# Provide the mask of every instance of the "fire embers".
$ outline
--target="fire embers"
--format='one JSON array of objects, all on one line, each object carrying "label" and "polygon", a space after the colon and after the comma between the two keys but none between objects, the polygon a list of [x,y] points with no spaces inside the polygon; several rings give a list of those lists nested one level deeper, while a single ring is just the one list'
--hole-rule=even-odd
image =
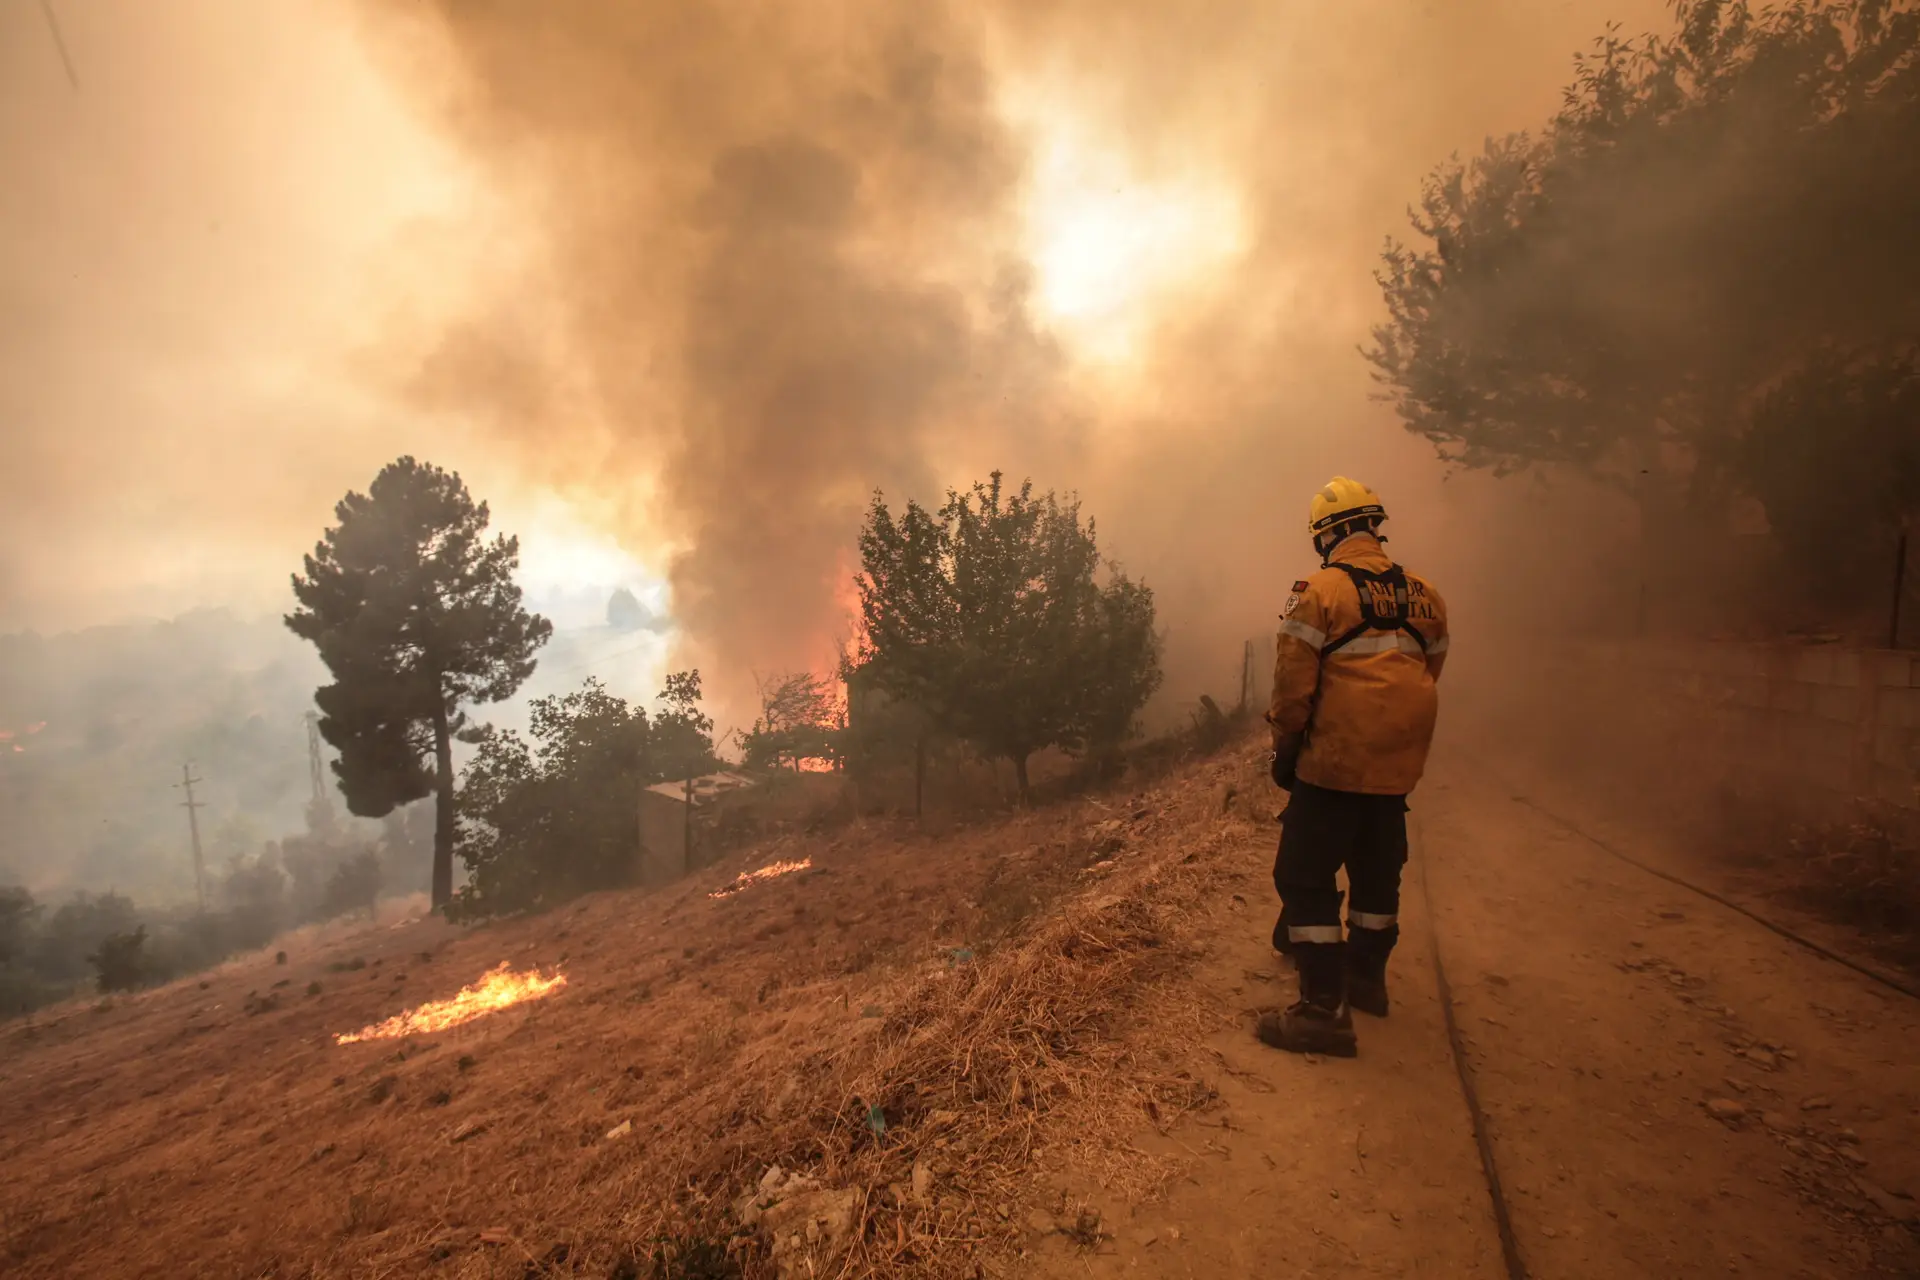
[{"label": "fire embers", "polygon": [[811,858],[796,861],[780,861],[750,872],[741,873],[736,879],[720,889],[709,893],[710,898],[721,899],[738,893],[759,882],[811,868]]},{"label": "fire embers", "polygon": [[547,978],[532,970],[518,974],[512,972],[510,962],[503,962],[485,974],[480,981],[443,1000],[431,1001],[376,1024],[367,1026],[356,1032],[336,1035],[336,1043],[342,1045],[369,1040],[395,1038],[442,1031],[525,1002],[542,998],[567,985],[565,975],[557,971]]}]

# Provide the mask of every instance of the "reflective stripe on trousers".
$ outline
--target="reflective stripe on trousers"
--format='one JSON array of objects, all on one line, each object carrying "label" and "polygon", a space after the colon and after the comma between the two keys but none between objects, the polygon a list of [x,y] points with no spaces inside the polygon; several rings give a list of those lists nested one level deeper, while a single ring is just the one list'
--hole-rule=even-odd
[{"label": "reflective stripe on trousers", "polygon": [[1348,923],[1351,928],[1378,930],[1383,930],[1397,926],[1397,914],[1389,914],[1355,911],[1348,911]]},{"label": "reflective stripe on trousers", "polygon": [[1296,944],[1337,944],[1344,941],[1343,931],[1339,925],[1295,925],[1289,924],[1287,932],[1290,941]]}]

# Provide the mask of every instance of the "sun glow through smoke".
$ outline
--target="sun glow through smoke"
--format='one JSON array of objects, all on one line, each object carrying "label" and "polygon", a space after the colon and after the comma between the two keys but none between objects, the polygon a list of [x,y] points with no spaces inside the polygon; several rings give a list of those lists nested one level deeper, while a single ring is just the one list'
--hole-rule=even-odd
[{"label": "sun glow through smoke", "polygon": [[1239,207],[1232,190],[1199,174],[1140,175],[1124,151],[1099,144],[1058,114],[1028,115],[1032,157],[1025,212],[1025,246],[1036,275],[1035,299],[1040,312],[1084,355],[1105,363],[1122,363],[1138,355],[1138,345],[1158,313],[1183,292],[1206,283],[1239,256],[1244,244]]}]

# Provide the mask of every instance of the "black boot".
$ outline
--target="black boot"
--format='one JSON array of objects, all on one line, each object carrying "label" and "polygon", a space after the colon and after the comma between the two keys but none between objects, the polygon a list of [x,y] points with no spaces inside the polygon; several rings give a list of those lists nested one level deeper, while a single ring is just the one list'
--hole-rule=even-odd
[{"label": "black boot", "polygon": [[1270,1011],[1262,1015],[1257,1025],[1256,1034],[1261,1041],[1274,1048],[1293,1053],[1316,1053],[1334,1057],[1351,1058],[1357,1056],[1357,1042],[1350,1013],[1345,1006],[1333,1011],[1303,1000],[1282,1011]]},{"label": "black boot", "polygon": [[1384,978],[1376,980],[1350,971],[1348,978],[1348,998],[1351,1009],[1379,1018],[1386,1018],[1389,1013],[1389,998]]},{"label": "black boot", "polygon": [[1301,979],[1301,999],[1283,1012],[1271,1011],[1261,1016],[1255,1032],[1260,1040],[1272,1047],[1293,1053],[1316,1053],[1337,1057],[1355,1057],[1357,1043],[1345,997],[1345,957],[1342,943],[1297,943],[1294,952]]},{"label": "black boot", "polygon": [[1388,1017],[1389,1005],[1386,977],[1387,962],[1398,936],[1397,925],[1382,929],[1349,926],[1347,950],[1346,994],[1352,1008],[1375,1017]]}]

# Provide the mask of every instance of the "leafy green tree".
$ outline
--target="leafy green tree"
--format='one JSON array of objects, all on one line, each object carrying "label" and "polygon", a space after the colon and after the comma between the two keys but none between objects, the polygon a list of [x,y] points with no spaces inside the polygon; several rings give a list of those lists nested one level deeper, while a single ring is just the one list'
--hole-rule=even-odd
[{"label": "leafy green tree", "polygon": [[47,920],[39,934],[32,964],[50,982],[72,984],[86,978],[90,963],[88,959],[108,937],[132,932],[140,922],[132,900],[111,891],[97,896],[77,892],[72,899],[60,905]]},{"label": "leafy green tree", "polygon": [[[1910,353],[1827,353],[1781,383],[1761,399],[1734,461],[1766,512],[1773,535],[1809,589],[1859,597],[1885,590],[1887,565],[1877,555],[1846,554],[1853,546],[1892,547],[1903,528],[1920,528],[1920,362]],[[1823,500],[1808,501],[1809,479],[1822,491]]]},{"label": "leafy green tree", "polygon": [[274,847],[278,862],[286,874],[289,909],[292,921],[297,924],[312,922],[324,918],[325,888],[333,869],[343,857],[340,845],[315,834],[287,836]]},{"label": "leafy green tree", "polygon": [[769,680],[761,689],[762,714],[740,740],[744,765],[756,769],[792,768],[797,771],[805,760],[837,761],[841,758],[842,708],[828,679],[810,672],[797,672]]},{"label": "leafy green tree", "polygon": [[1088,751],[1103,772],[1112,772],[1117,766],[1121,747],[1136,734],[1138,712],[1161,686],[1163,675],[1160,664],[1161,642],[1155,627],[1155,610],[1151,589],[1117,574],[1099,595],[1093,622],[1083,642],[1082,658],[1076,668],[1084,701],[1082,714]]},{"label": "leafy green tree", "polygon": [[339,524],[327,530],[292,585],[301,607],[285,619],[292,632],[313,643],[336,681],[316,692],[321,735],[341,754],[333,764],[352,813],[375,818],[431,793],[437,798],[431,891],[436,910],[451,900],[455,822],[452,740],[466,725],[462,705],[507,699],[535,669],[534,653],[552,634],[549,622],[526,611],[513,575],[518,563],[518,540],[501,535],[487,541],[488,507],[474,502],[458,476],[405,456],[381,470],[365,495],[350,492],[334,510]]},{"label": "leafy green tree", "polygon": [[1034,495],[1030,482],[1009,494],[998,471],[965,494],[950,490],[946,503],[932,514],[912,502],[897,520],[877,494],[862,534],[860,591],[864,637],[856,662],[865,680],[891,698],[925,708],[933,722],[986,755],[1010,760],[1023,801],[1030,795],[1028,764],[1033,753],[1051,745],[1078,752],[1096,741],[1121,741],[1161,679],[1151,591],[1110,566],[1106,586],[1097,581],[1102,562],[1092,524],[1082,521],[1077,501]]},{"label": "leafy green tree", "polygon": [[42,909],[28,889],[16,885],[0,887],[0,967],[8,967],[26,958],[35,924]]},{"label": "leafy green tree", "polygon": [[255,928],[269,937],[286,924],[288,877],[280,862],[277,848],[269,846],[261,854],[230,858],[220,887],[221,897],[230,911],[254,924]]},{"label": "leafy green tree", "polygon": [[694,670],[669,674],[657,700],[661,705],[652,718],[649,773],[657,774],[653,781],[697,777],[717,770],[720,766],[713,738],[714,722],[702,709],[702,685],[700,671]]},{"label": "leafy green tree", "polygon": [[1654,519],[1679,511],[1713,513],[1749,484],[1740,443],[1758,397],[1824,349],[1920,339],[1920,254],[1913,249],[1920,199],[1920,11],[1884,0],[1801,0],[1760,10],[1722,0],[1676,0],[1674,33],[1629,41],[1609,32],[1579,64],[1563,108],[1542,132],[1491,141],[1477,158],[1447,163],[1426,180],[1412,222],[1423,248],[1389,243],[1379,278],[1389,315],[1365,353],[1404,424],[1453,461],[1502,473],[1540,464],[1573,465],[1630,493]]},{"label": "leafy green tree", "polygon": [[[450,913],[469,920],[536,905],[542,900],[542,881],[546,878],[545,855],[557,846],[558,826],[551,791],[526,740],[516,732],[489,727],[479,735],[474,755],[464,770],[457,802],[463,829],[458,852],[468,871],[467,881],[457,894]],[[539,699],[534,704],[536,710],[549,699]]]},{"label": "leafy green tree", "polygon": [[431,852],[433,845],[434,812],[431,806],[417,803],[394,810],[383,818],[379,847],[383,889],[392,894],[407,894],[430,889]]},{"label": "leafy green tree", "polygon": [[324,902],[327,916],[336,917],[363,911],[371,917],[374,913],[382,885],[382,871],[378,854],[372,849],[362,849],[336,866],[328,880]]},{"label": "leafy green tree", "polygon": [[913,766],[915,820],[922,818],[929,752],[944,734],[924,705],[899,699],[880,687],[855,651],[844,655],[839,673],[847,692],[845,727],[840,735],[838,757],[854,786],[856,806],[864,803],[860,798],[870,778],[910,758]]},{"label": "leafy green tree", "polygon": [[95,971],[97,989],[102,993],[133,990],[147,984],[152,979],[152,965],[147,949],[147,929],[143,923],[129,932],[111,934],[101,940],[96,950],[85,957]]},{"label": "leafy green tree", "polygon": [[957,605],[951,579],[952,555],[944,512],[930,512],[912,501],[896,521],[877,492],[859,541],[862,565],[857,585],[862,613],[862,635],[851,663],[862,682],[895,700],[939,715],[947,707],[956,663]]},{"label": "leafy green tree", "polygon": [[638,792],[644,786],[715,768],[710,720],[701,712],[698,672],[670,674],[656,715],[610,694],[594,679],[565,696],[536,699],[531,705],[530,742],[516,733],[490,729],[478,738],[478,750],[464,773],[458,800],[463,827],[461,855],[470,873],[455,905],[468,918],[548,906],[581,893],[627,883],[638,853]]}]

